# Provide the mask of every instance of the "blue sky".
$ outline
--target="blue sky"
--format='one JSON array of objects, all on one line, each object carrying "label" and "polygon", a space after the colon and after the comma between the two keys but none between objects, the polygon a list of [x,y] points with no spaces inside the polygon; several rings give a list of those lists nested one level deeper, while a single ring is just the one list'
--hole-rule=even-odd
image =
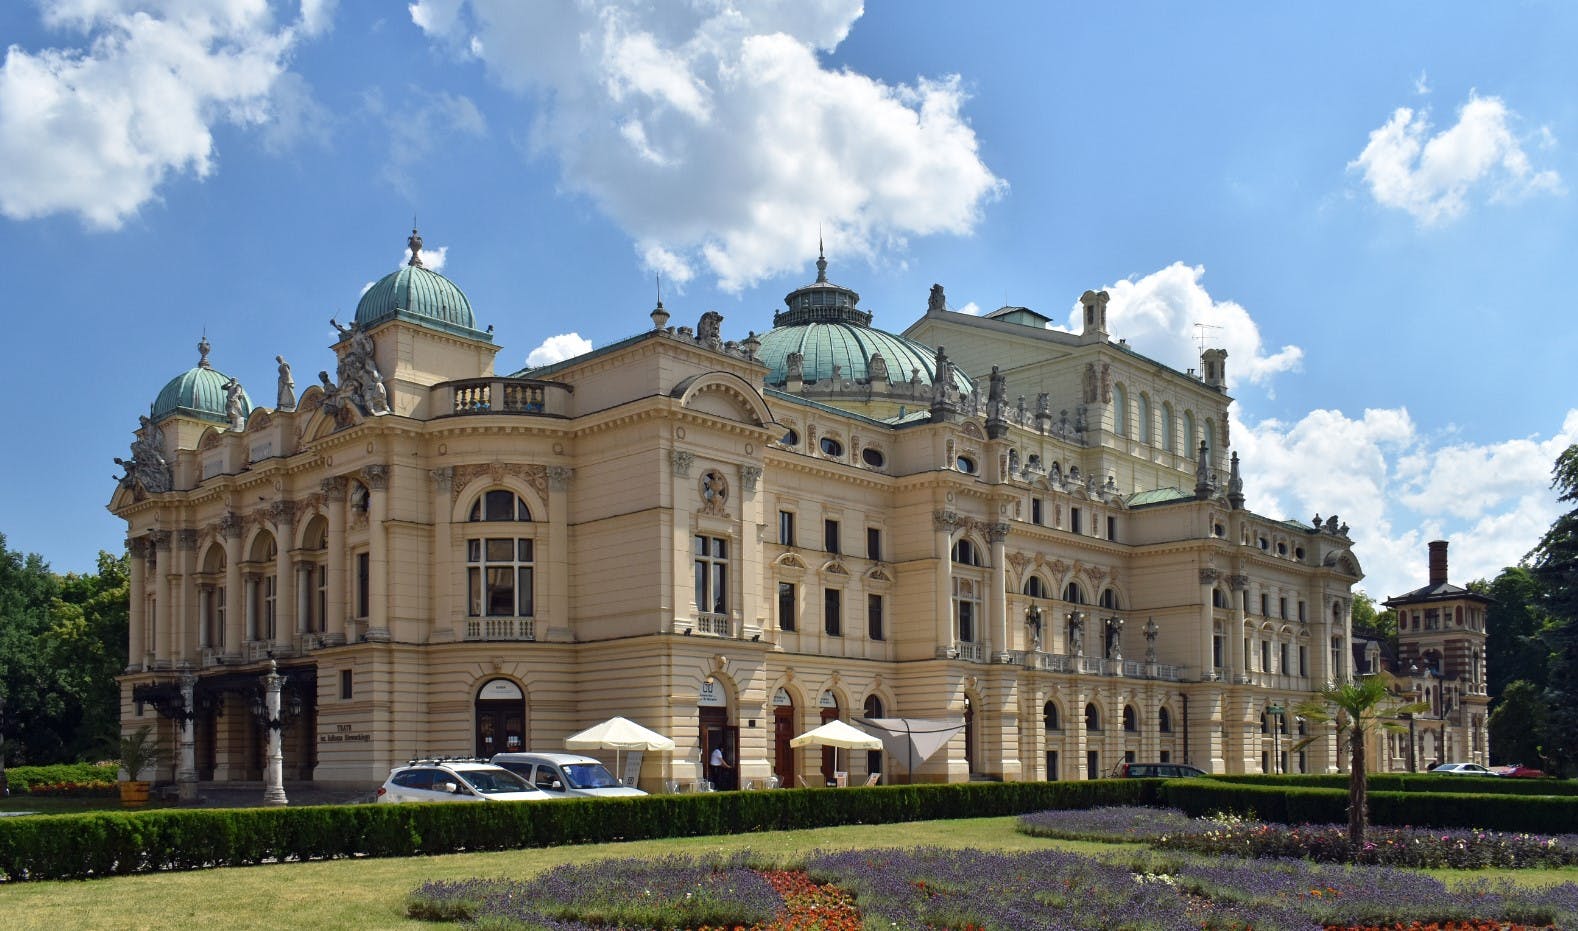
[{"label": "blue sky", "polygon": [[1179,369],[1196,365],[1199,335],[1226,349],[1250,508],[1278,518],[1337,513],[1351,526],[1370,592],[1382,598],[1423,584],[1426,540],[1451,538],[1454,582],[1490,575],[1526,554],[1559,510],[1548,484],[1553,458],[1578,437],[1568,276],[1578,244],[1573,185],[1578,182],[1578,7],[1565,3],[1120,4],[673,0],[666,2],[131,0],[21,1],[0,5],[0,236],[10,354],[0,385],[9,454],[0,458],[0,533],[61,571],[90,569],[99,549],[119,549],[124,528],[103,509],[138,419],[165,381],[194,364],[205,331],[215,364],[268,404],[280,353],[304,381],[331,363],[329,317],[350,318],[362,288],[397,266],[414,215],[434,265],[463,288],[502,346],[500,370],[553,359],[645,329],[658,272],[677,323],[716,308],[729,338],[767,329],[784,293],[812,277],[818,232],[826,238],[832,279],[857,289],[881,327],[899,331],[922,313],[931,283],[942,283],[955,310],[1028,305],[1067,325],[1078,293],[1107,287],[1111,332]]}]

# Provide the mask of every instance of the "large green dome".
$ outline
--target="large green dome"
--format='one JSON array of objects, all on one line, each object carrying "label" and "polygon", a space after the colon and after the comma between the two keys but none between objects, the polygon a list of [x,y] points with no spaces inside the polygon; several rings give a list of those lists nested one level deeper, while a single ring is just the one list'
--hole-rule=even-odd
[{"label": "large green dome", "polygon": [[408,244],[412,254],[408,264],[382,278],[364,293],[358,305],[354,321],[360,328],[369,329],[390,319],[402,319],[430,328],[472,338],[491,339],[489,334],[477,331],[475,316],[468,299],[456,285],[443,276],[422,266],[419,254],[423,240],[414,228]]},{"label": "large green dome", "polygon": [[[788,309],[775,315],[773,329],[760,337],[761,344],[756,356],[770,369],[764,383],[775,388],[786,384],[789,353],[801,354],[804,382],[824,383],[832,378],[835,364],[842,379],[857,382],[870,379],[872,356],[880,354],[892,383],[898,385],[917,377],[921,385],[930,386],[936,378],[935,350],[915,341],[871,327],[872,314],[857,308],[859,294],[826,280],[826,256],[819,256],[817,281],[792,292],[784,298]],[[967,396],[974,388],[968,376],[954,368],[953,377],[960,393]]]},{"label": "large green dome", "polygon": [[[197,365],[169,381],[159,393],[151,408],[151,420],[158,421],[170,415],[181,415],[221,423],[228,423],[226,386],[231,380],[229,376],[213,368],[206,358],[211,347],[205,338],[197,345],[201,356]],[[240,398],[243,419],[249,414],[253,405],[243,388]]]}]

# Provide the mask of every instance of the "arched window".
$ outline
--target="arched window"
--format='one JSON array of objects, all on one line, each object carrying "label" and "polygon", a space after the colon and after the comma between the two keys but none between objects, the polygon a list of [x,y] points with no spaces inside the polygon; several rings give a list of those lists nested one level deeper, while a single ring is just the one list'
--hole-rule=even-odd
[{"label": "arched window", "polygon": [[1121,436],[1128,436],[1130,431],[1126,392],[1122,384],[1113,385],[1112,393],[1114,434]]},{"label": "arched window", "polygon": [[1061,727],[1058,709],[1054,702],[1049,701],[1045,703],[1043,710],[1044,727],[1047,732],[1059,731]]},{"label": "arched window", "polygon": [[1138,728],[1137,716],[1135,710],[1132,706],[1127,705],[1123,708],[1122,715],[1122,727],[1125,732],[1136,732]]},{"label": "arched window", "polygon": [[1171,717],[1169,709],[1164,706],[1158,710],[1158,730],[1162,733],[1170,733],[1172,729],[1171,726]]},{"label": "arched window", "polygon": [[1212,604],[1214,608],[1220,608],[1224,609],[1228,607],[1226,595],[1218,588],[1212,588]]},{"label": "arched window", "polygon": [[1154,440],[1153,431],[1151,419],[1152,415],[1150,399],[1146,393],[1142,392],[1137,399],[1138,438],[1141,443],[1151,444]]},{"label": "arched window", "polygon": [[1085,727],[1087,731],[1101,731],[1099,711],[1093,703],[1088,703],[1085,708]]},{"label": "arched window", "polygon": [[1048,598],[1048,593],[1043,580],[1038,576],[1032,575],[1026,581],[1023,590],[1023,594],[1035,598]]},{"label": "arched window", "polygon": [[1069,582],[1065,588],[1063,601],[1073,604],[1085,604],[1085,598],[1082,590],[1077,582]]},{"label": "arched window", "polygon": [[871,694],[865,699],[864,706],[863,705],[865,718],[871,719],[884,717],[884,707],[880,698],[876,694]]},{"label": "arched window", "polygon": [[523,500],[512,491],[505,489],[496,489],[485,492],[474,502],[468,520],[474,522],[519,521],[528,522],[532,520],[529,510]]},{"label": "arched window", "polygon": [[1197,454],[1198,438],[1195,418],[1191,411],[1184,411],[1184,427],[1185,451],[1188,456],[1193,457]]},{"label": "arched window", "polygon": [[1102,591],[1100,598],[1100,605],[1101,607],[1115,610],[1119,608],[1118,601],[1115,591],[1111,588],[1107,588]]},{"label": "arched window", "polygon": [[978,552],[973,542],[967,539],[961,539],[953,546],[952,557],[953,562],[964,565],[977,567],[981,565]]},{"label": "arched window", "polygon": [[1177,445],[1176,426],[1173,408],[1169,401],[1162,404],[1162,437],[1164,450],[1168,452],[1177,452]]},{"label": "arched window", "polygon": [[1204,428],[1201,439],[1206,443],[1207,458],[1208,462],[1214,460],[1216,453],[1215,423],[1213,419],[1207,418],[1204,423]]}]

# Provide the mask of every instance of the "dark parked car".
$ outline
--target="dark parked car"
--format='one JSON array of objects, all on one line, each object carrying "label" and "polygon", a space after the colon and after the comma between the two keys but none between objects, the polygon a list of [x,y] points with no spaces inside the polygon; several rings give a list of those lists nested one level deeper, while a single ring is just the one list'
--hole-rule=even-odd
[{"label": "dark parked car", "polygon": [[1123,762],[1114,771],[1115,776],[1121,778],[1181,778],[1207,775],[1204,771],[1191,765],[1174,763],[1149,763]]}]

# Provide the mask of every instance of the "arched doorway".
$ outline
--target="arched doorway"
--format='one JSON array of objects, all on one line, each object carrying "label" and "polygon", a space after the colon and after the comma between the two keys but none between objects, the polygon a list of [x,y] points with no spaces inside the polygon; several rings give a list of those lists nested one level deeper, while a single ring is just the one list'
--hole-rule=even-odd
[{"label": "arched doorway", "polygon": [[[840,709],[837,697],[832,691],[828,690],[821,693],[819,700],[820,710],[820,722],[824,724],[840,718]],[[821,753],[821,766],[820,771],[825,784],[831,785],[835,782],[837,766],[837,752],[835,747],[823,746]]]},{"label": "arched doorway", "polygon": [[508,679],[493,679],[483,684],[478,692],[475,704],[475,745],[477,757],[487,759],[496,753],[520,751],[526,749],[525,732],[526,710],[523,692],[518,684]]},{"label": "arched doorway", "polygon": [[784,688],[778,688],[773,695],[774,715],[774,773],[781,787],[794,787],[796,771],[794,761],[794,750],[789,743],[795,735],[795,708],[792,696]]},{"label": "arched doorway", "polygon": [[728,698],[724,684],[709,676],[698,697],[698,731],[705,768],[706,777],[717,790],[728,790],[738,788],[738,727],[730,723]]}]

